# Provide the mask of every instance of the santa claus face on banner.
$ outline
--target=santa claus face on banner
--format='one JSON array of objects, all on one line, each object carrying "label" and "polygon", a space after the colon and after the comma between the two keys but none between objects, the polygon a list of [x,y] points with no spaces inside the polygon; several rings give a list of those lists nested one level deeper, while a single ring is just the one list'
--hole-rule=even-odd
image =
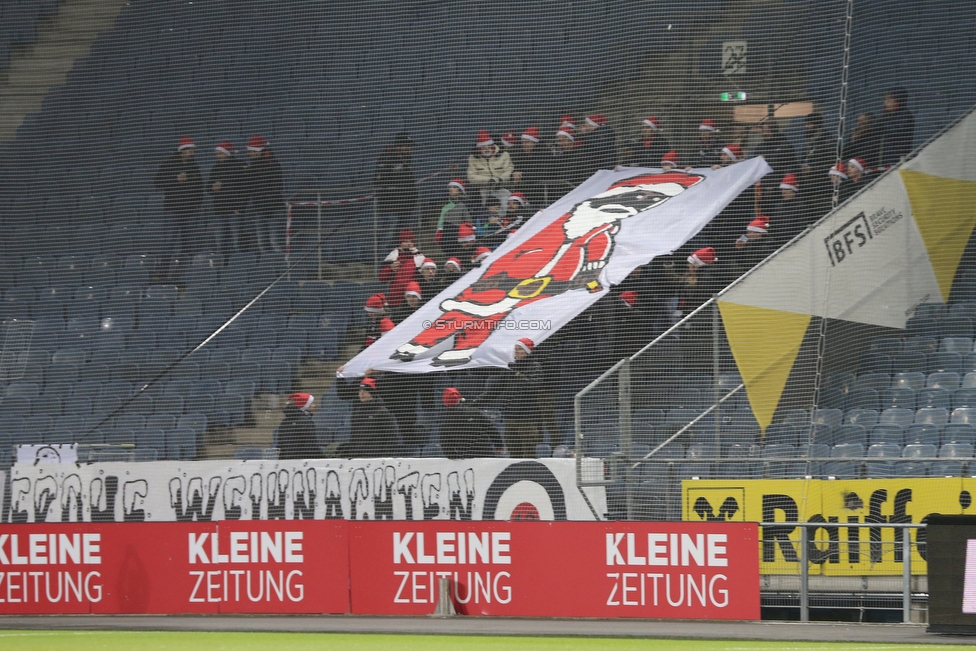
[{"label": "santa claus face on banner", "polygon": [[644,175],[625,180],[613,185],[605,191],[579,204],[574,208],[565,228],[568,237],[573,238],[578,237],[588,232],[597,225],[610,223],[636,215],[660,204],[702,180],[702,176],[679,173],[665,173],[654,175]]}]

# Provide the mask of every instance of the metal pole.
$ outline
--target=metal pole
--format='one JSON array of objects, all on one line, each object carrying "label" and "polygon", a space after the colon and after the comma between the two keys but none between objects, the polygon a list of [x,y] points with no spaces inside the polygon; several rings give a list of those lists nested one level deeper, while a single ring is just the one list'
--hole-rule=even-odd
[{"label": "metal pole", "polygon": [[374,274],[378,274],[379,267],[378,248],[378,200],[374,195],[373,204],[373,239],[374,261]]},{"label": "metal pole", "polygon": [[903,561],[903,623],[911,623],[911,529],[902,529]]},{"label": "metal pole", "polygon": [[809,582],[808,559],[808,530],[806,526],[800,526],[800,543],[801,547],[800,554],[800,618],[801,622],[809,622]]},{"label": "metal pole", "polygon": [[626,495],[626,511],[628,520],[634,520],[632,481],[633,470],[631,461],[632,457],[631,376],[630,359],[625,359],[620,369],[618,380],[619,408],[620,442],[621,452],[625,460],[625,472],[624,476]]},{"label": "metal pole", "polygon": [[322,265],[322,208],[321,193],[317,191],[317,210],[318,232],[318,279],[319,281],[323,280]]},{"label": "metal pole", "polygon": [[[720,398],[719,380],[720,368],[719,359],[720,353],[719,338],[720,316],[717,299],[713,303],[712,317],[713,347],[713,404],[717,405]],[[714,430],[716,454],[721,454],[720,439],[720,414],[716,414],[714,421],[715,425]]]}]

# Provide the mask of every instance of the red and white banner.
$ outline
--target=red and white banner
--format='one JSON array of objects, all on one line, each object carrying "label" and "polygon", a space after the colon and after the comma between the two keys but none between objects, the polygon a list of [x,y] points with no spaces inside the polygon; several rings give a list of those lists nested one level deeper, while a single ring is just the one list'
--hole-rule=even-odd
[{"label": "red and white banner", "polygon": [[702,169],[687,173],[633,168],[617,171],[601,170],[553,205],[537,213],[483,262],[345,365],[342,377],[359,377],[368,369],[416,373],[455,368],[508,365],[514,358],[514,342],[526,337],[539,344],[608,292],[610,287],[623,281],[634,269],[683,246],[740,193],[772,170],[762,158],[756,158],[716,170]]},{"label": "red and white banner", "polygon": [[348,613],[348,547],[345,522],[302,521],[259,522],[18,525],[0,526],[0,614],[259,613]]},{"label": "red and white banner", "polygon": [[431,614],[436,603],[438,578],[450,579],[453,604],[461,614],[550,617],[616,617],[757,620],[760,614],[757,531],[756,524],[638,523],[446,523],[442,522],[350,523],[349,528],[352,612],[359,614]]},{"label": "red and white banner", "polygon": [[401,522],[304,521],[218,522],[220,523],[54,524],[0,526],[0,614],[346,613],[392,615],[430,615],[436,606],[438,578],[448,578],[454,606],[461,614],[507,616],[675,618],[694,619],[759,619],[758,545],[756,524],[741,523]]},{"label": "red and white banner", "polygon": [[[10,472],[10,498],[0,501],[0,523],[20,524],[86,522],[183,522],[267,520],[483,520],[591,520],[606,517],[606,492],[602,486],[580,488],[576,486],[577,459],[442,459],[378,458],[263,461],[164,461],[132,464],[128,462],[88,464],[17,463]],[[603,460],[591,458],[578,460],[583,478],[603,478]]]}]

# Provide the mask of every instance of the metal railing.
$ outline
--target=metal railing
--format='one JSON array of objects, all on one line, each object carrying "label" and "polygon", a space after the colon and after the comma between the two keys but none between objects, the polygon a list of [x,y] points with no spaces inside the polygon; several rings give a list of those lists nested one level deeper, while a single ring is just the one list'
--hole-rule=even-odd
[{"label": "metal railing", "polygon": [[[801,622],[810,622],[810,561],[809,552],[813,541],[810,538],[810,529],[833,528],[878,528],[878,524],[870,525],[860,523],[784,522],[761,522],[758,527],[798,527],[800,533],[798,602]],[[905,532],[895,544],[901,544],[900,554],[902,563],[901,586],[901,601],[902,623],[912,623],[912,611],[913,595],[918,595],[920,601],[927,598],[927,592],[913,591],[912,584],[912,549],[914,544],[916,551],[919,551],[918,534],[914,543],[910,534],[911,530],[921,531],[925,529],[926,524],[886,523],[881,527]],[[759,540],[760,546],[768,543],[764,540]],[[848,542],[847,544],[861,544]]]}]

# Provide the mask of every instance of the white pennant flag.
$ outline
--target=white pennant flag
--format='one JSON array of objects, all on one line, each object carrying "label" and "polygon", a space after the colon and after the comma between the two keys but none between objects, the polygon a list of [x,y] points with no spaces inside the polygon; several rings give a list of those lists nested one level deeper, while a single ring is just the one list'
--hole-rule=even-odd
[{"label": "white pennant flag", "polygon": [[470,271],[346,364],[341,377],[359,377],[368,369],[413,373],[486,366],[507,366],[514,358],[514,342],[527,337],[537,346],[608,292],[610,287],[623,281],[635,268],[649,263],[654,257],[670,254],[690,240],[740,193],[772,170],[762,158],[755,158],[717,170],[701,169],[688,172],[627,168],[616,171],[601,170],[547,209],[539,212],[486,259],[481,266]]}]

